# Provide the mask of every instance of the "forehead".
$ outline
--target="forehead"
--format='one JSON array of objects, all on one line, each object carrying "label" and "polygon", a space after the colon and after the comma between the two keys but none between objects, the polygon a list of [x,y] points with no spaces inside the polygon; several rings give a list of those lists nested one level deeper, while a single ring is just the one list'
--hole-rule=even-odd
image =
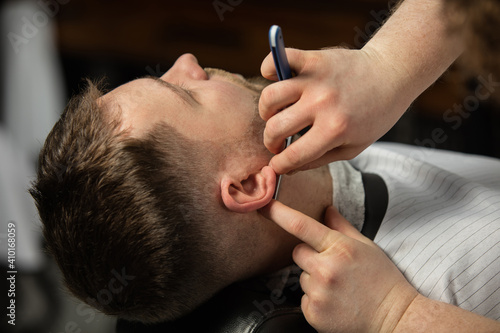
[{"label": "forehead", "polygon": [[[141,136],[153,127],[158,121],[163,120],[161,111],[166,111],[170,108],[176,109],[179,113],[189,107],[182,98],[170,90],[160,86],[155,80],[143,78],[128,82],[120,86],[109,92],[100,98],[99,102],[106,106],[105,110],[112,119],[120,119],[121,124],[119,130],[126,130],[133,136]],[[161,108],[159,108],[159,103],[161,97]]]},{"label": "forehead", "polygon": [[104,103],[108,103],[112,101],[119,102],[127,102],[132,103],[145,96],[154,92],[151,88],[153,85],[153,81],[140,78],[121,85],[114,89],[109,92],[101,97]]}]

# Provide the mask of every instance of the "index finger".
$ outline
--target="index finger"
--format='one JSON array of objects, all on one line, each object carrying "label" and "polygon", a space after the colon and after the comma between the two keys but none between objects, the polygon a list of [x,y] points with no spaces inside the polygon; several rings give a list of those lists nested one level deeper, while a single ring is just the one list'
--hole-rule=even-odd
[{"label": "index finger", "polygon": [[323,124],[317,124],[321,121],[315,121],[309,131],[280,153],[272,157],[269,164],[277,174],[285,174],[292,170],[300,169],[301,167],[314,161],[322,157],[327,152],[338,145],[338,144],[335,138],[330,140],[325,135],[326,131],[321,128]]},{"label": "index finger", "polygon": [[276,200],[272,200],[268,205],[260,210],[260,213],[265,217],[271,220],[288,232],[309,245],[317,251],[322,252],[328,248],[332,242],[332,235],[334,231],[317,221],[304,214],[289,207]]}]

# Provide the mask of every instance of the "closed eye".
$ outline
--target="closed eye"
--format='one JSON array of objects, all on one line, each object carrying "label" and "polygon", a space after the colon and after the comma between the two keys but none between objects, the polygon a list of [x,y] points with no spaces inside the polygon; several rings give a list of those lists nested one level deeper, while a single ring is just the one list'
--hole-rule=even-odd
[{"label": "closed eye", "polygon": [[195,95],[196,95],[193,91],[188,88],[184,83],[178,83],[177,86],[183,90],[184,90],[185,93],[189,95],[191,99],[192,99],[198,104],[200,104],[198,100],[197,100]]},{"label": "closed eye", "polygon": [[172,91],[179,96],[185,101],[190,104],[194,103],[200,105],[201,103],[195,98],[195,94],[190,90],[185,87],[182,83],[175,85],[161,79],[161,78],[154,76],[148,75],[141,78],[146,79],[150,79],[158,83]]}]

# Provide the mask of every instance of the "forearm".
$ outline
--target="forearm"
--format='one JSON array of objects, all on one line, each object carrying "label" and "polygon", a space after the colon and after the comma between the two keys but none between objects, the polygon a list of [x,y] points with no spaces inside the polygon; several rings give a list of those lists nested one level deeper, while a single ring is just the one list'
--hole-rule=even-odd
[{"label": "forearm", "polygon": [[363,49],[377,56],[386,65],[387,75],[398,95],[408,105],[441,76],[463,51],[463,42],[461,36],[457,33],[452,34],[448,29],[446,17],[444,13],[442,0],[405,0],[384,25],[366,45]]},{"label": "forearm", "polygon": [[432,300],[420,295],[418,295],[405,312],[401,319],[398,323],[393,333],[423,332],[427,333],[434,332],[500,332],[500,322],[481,316],[449,304]]}]

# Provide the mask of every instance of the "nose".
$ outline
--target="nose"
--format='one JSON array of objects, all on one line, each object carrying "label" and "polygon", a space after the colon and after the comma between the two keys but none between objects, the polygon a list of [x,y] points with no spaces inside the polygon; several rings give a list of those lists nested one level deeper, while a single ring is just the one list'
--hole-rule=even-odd
[{"label": "nose", "polygon": [[208,77],[205,71],[199,66],[197,58],[193,54],[184,54],[178,58],[174,64],[161,78],[167,81],[172,81],[184,79],[199,80],[207,80]]}]

